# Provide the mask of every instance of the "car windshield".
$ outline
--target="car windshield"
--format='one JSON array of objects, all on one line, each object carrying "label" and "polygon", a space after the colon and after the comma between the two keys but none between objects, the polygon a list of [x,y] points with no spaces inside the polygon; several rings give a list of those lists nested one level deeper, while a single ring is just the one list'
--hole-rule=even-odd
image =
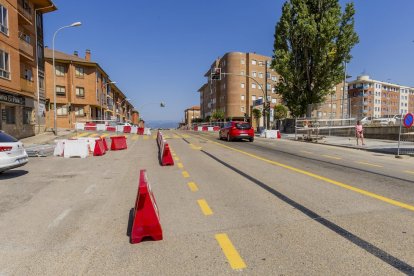
[{"label": "car windshield", "polygon": [[249,123],[236,123],[236,128],[241,129],[250,129],[251,127]]},{"label": "car windshield", "polygon": [[15,138],[3,132],[0,132],[0,143],[7,143],[16,142],[19,141]]}]

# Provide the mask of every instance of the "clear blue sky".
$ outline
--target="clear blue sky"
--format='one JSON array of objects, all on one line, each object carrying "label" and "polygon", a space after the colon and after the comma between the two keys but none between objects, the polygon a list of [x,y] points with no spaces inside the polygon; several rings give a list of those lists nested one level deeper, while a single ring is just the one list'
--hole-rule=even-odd
[{"label": "clear blue sky", "polygon": [[[45,32],[45,45],[52,46],[52,37],[55,30],[76,21],[81,21],[83,26],[60,31],[56,39],[56,49],[70,54],[77,49],[82,57],[86,48],[91,50],[93,60],[99,63],[138,109],[145,120],[182,120],[185,108],[199,104],[199,95],[197,91],[205,82],[204,74],[216,57],[232,51],[253,52],[271,56],[273,49],[273,38],[275,25],[281,14],[282,0],[212,0],[208,1],[194,0],[109,1],[105,0],[53,0],[59,9],[55,12],[46,14],[44,18]],[[414,15],[414,0],[356,0],[356,29],[360,37],[360,42],[352,51],[353,59],[349,65],[348,75],[355,77],[365,71],[374,79],[385,80],[414,87]],[[156,102],[165,101],[167,108],[159,108]],[[341,4],[348,2],[341,0]]]}]

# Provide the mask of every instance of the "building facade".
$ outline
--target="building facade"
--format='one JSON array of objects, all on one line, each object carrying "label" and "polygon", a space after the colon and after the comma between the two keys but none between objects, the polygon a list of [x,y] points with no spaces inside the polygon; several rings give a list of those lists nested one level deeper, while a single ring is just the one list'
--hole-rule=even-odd
[{"label": "building facade", "polygon": [[190,126],[192,125],[192,121],[195,119],[199,119],[200,117],[200,106],[194,106],[185,110],[184,115],[184,121],[185,125]]},{"label": "building facade", "polygon": [[350,104],[351,117],[360,119],[364,117],[370,117],[377,118],[389,115],[405,114],[409,112],[414,112],[414,88],[391,83],[371,79],[368,75],[361,75],[355,80],[350,82],[348,85]]},{"label": "building facade", "polygon": [[325,119],[337,119],[348,118],[349,114],[348,109],[349,111],[348,104],[348,93],[347,89],[343,92],[344,83],[340,83],[332,88],[332,91],[326,97],[324,102],[320,104],[314,106],[310,106],[312,109],[312,118]]},{"label": "building facade", "polygon": [[[271,57],[264,56],[254,53],[230,52],[214,61],[205,75],[207,82],[198,91],[200,94],[200,114],[201,118],[206,119],[210,117],[214,111],[219,110],[223,111],[226,119],[240,120],[251,119],[252,108],[256,108],[261,109],[266,98],[271,107],[281,102],[280,97],[277,95],[274,87],[280,77],[274,70],[270,68]],[[211,78],[211,74],[216,68],[221,68],[221,80],[215,80]]]},{"label": "building facade", "polygon": [[1,112],[0,129],[20,139],[26,137],[35,135],[36,130],[34,125],[40,125],[44,120],[44,71],[43,26],[43,14],[49,12],[55,11],[56,8],[51,0],[0,0],[0,108]]},{"label": "building facade", "polygon": [[50,129],[54,128],[54,102],[56,97],[56,122],[57,128],[65,128],[69,129],[74,128],[76,122],[80,122],[101,120],[121,122],[130,122],[132,119],[132,111],[133,107],[125,95],[110,78],[106,72],[100,67],[98,63],[91,61],[91,50],[86,50],[84,59],[76,51],[71,55],[64,53],[55,50],[55,88],[54,90],[53,53],[51,49],[45,48],[46,72],[46,127]]}]

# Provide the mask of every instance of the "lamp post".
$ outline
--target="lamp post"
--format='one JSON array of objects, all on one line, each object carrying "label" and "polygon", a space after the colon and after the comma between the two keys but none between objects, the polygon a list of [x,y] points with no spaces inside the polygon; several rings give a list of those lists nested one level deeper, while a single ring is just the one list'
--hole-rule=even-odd
[{"label": "lamp post", "polygon": [[[116,84],[116,82],[114,81],[109,82],[103,83],[103,85],[105,88],[105,101],[107,101],[107,98],[111,96],[109,96],[107,94],[107,89],[108,91],[107,86],[110,84]],[[103,104],[101,100],[101,119],[103,118],[105,121],[105,116],[103,116]]]},{"label": "lamp post", "polygon": [[63,29],[73,27],[81,26],[82,23],[80,22],[75,22],[71,24],[70,25],[64,26],[55,31],[52,41],[52,51],[53,71],[53,84],[54,108],[54,133],[56,137],[57,135],[57,116],[56,97],[56,77],[55,58],[55,38],[58,32]]}]

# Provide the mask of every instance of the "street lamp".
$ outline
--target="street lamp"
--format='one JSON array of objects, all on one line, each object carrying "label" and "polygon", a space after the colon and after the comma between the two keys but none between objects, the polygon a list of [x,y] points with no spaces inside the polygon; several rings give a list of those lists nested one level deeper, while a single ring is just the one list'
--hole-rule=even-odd
[{"label": "street lamp", "polygon": [[[105,101],[107,101],[107,98],[111,96],[109,96],[107,94],[107,89],[108,91],[107,86],[110,84],[116,84],[116,82],[114,81],[110,81],[112,82],[107,82],[102,84],[103,87],[105,87]],[[101,100],[101,120],[102,118],[105,119],[105,117],[103,115],[103,104]]]},{"label": "street lamp", "polygon": [[53,71],[53,88],[54,94],[53,92],[54,100],[54,131],[56,137],[57,135],[57,116],[56,97],[56,77],[55,58],[55,38],[58,32],[63,29],[66,28],[81,26],[82,23],[80,22],[75,22],[69,25],[65,26],[64,26],[55,31],[52,41],[52,51]]}]

